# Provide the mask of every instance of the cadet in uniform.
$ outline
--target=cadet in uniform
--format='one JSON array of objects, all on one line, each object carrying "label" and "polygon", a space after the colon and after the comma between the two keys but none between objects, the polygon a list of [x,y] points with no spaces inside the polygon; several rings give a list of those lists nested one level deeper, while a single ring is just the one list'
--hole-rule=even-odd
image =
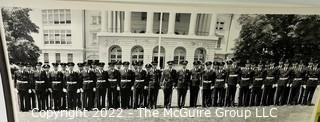
[{"label": "cadet in uniform", "polygon": [[78,68],[79,70],[77,72],[79,77],[80,77],[77,82],[79,88],[78,88],[76,92],[77,96],[76,94],[77,104],[78,108],[83,108],[83,104],[82,100],[83,102],[83,96],[82,98],[83,94],[82,83],[81,74],[84,70],[84,67],[83,69],[85,62],[82,63],[77,63]]},{"label": "cadet in uniform", "polygon": [[197,103],[198,94],[200,86],[200,83],[202,79],[202,71],[199,66],[201,65],[201,62],[200,61],[196,61],[193,63],[194,67],[190,72],[191,81],[190,82],[190,107],[196,107]]},{"label": "cadet in uniform", "polygon": [[157,107],[157,99],[160,86],[161,72],[160,70],[156,68],[157,66],[157,62],[154,62],[154,61],[150,63],[152,64],[148,64],[145,66],[147,70],[147,74],[146,77],[148,85],[148,107],[151,109],[156,109]]},{"label": "cadet in uniform", "polygon": [[142,69],[142,63],[138,62],[133,62],[132,64],[134,67],[134,75],[135,77],[134,84],[133,88],[134,86],[134,108],[137,108],[144,107],[144,88],[146,85],[146,71]]},{"label": "cadet in uniform", "polygon": [[215,62],[214,65],[216,65],[215,68],[216,78],[214,88],[214,98],[213,105],[216,106],[222,106],[224,105],[225,91],[224,87],[226,80],[226,76],[227,74],[223,67],[224,67],[224,62]]},{"label": "cadet in uniform", "polygon": [[252,89],[250,105],[254,106],[258,106],[261,105],[262,91],[262,86],[266,77],[266,72],[263,67],[263,63],[261,60],[257,67],[254,71],[254,79],[252,85]]},{"label": "cadet in uniform", "polygon": [[173,86],[175,83],[177,79],[176,73],[177,74],[175,69],[173,69],[173,61],[169,61],[167,63],[168,65],[168,69],[166,69],[162,72],[161,81],[160,79],[162,90],[163,88],[164,96],[164,107],[168,109],[171,108],[171,104],[172,94]]},{"label": "cadet in uniform", "polygon": [[32,68],[32,64],[31,63],[27,63],[26,68],[27,73],[28,71],[28,75],[27,78],[28,76],[29,86],[29,90],[30,88],[29,92],[30,90],[29,97],[30,97],[29,99],[31,100],[30,109],[36,108],[37,107],[36,104],[36,98],[35,83],[34,76],[34,72]]},{"label": "cadet in uniform", "polygon": [[292,75],[292,71],[293,70],[289,69],[289,64],[288,60],[287,60],[282,68],[282,66],[281,64],[282,64],[280,60],[279,65],[279,67],[281,67],[279,70],[279,79],[276,86],[277,86],[276,92],[275,105],[281,105],[285,104],[287,99],[286,96],[288,96],[288,94],[286,94],[286,87],[289,81],[290,79],[291,81]]},{"label": "cadet in uniform", "polygon": [[119,59],[118,62],[117,60],[115,64],[117,69],[117,70],[121,70],[122,64],[122,63]]},{"label": "cadet in uniform", "polygon": [[180,64],[182,65],[182,69],[177,72],[178,81],[177,82],[176,86],[175,86],[177,89],[178,102],[178,106],[180,109],[184,107],[185,103],[185,98],[187,93],[188,87],[190,83],[190,72],[186,67],[188,63],[188,61],[181,61]]},{"label": "cadet in uniform", "polygon": [[81,89],[80,85],[81,87],[79,76],[80,78],[80,74],[76,73],[78,72],[73,71],[74,65],[75,64],[71,62],[69,63],[68,64],[69,71],[65,73],[66,81],[67,93],[68,109],[71,110],[75,110],[77,105],[77,92],[80,92],[80,87]]},{"label": "cadet in uniform", "polygon": [[216,75],[214,71],[211,69],[212,65],[212,62],[211,61],[207,61],[205,64],[206,69],[203,71],[202,80],[202,106],[205,107],[210,107],[212,104],[212,93],[213,93],[212,91],[214,87],[214,83]]},{"label": "cadet in uniform", "polygon": [[303,67],[303,62],[300,62],[299,66],[297,61],[293,63],[293,77],[294,77],[291,83],[289,83],[290,91],[289,93],[288,104],[295,105],[298,103],[299,95],[300,88],[304,80],[305,82],[306,78],[306,71]]},{"label": "cadet in uniform", "polygon": [[312,64],[312,69],[308,69],[307,74],[308,79],[305,86],[304,85],[305,89],[305,92],[303,102],[304,105],[311,105],[311,103],[315,90],[317,87],[319,80],[320,74],[320,70],[319,70],[317,62],[316,62]]},{"label": "cadet in uniform", "polygon": [[274,85],[277,81],[279,76],[278,75],[279,73],[278,72],[279,70],[273,65],[275,65],[273,61],[270,61],[269,65],[267,65],[266,69],[267,75],[265,80],[264,81],[263,88],[262,105],[266,106],[267,105],[272,105],[274,100],[274,94],[275,89],[273,87],[273,83]]},{"label": "cadet in uniform", "polygon": [[101,63],[103,62],[99,63],[98,64],[98,70],[94,73],[96,73],[97,81],[96,87],[97,89],[97,101],[96,99],[97,104],[97,108],[100,109],[107,107],[105,105],[106,92],[108,87],[108,83],[107,81],[108,77],[108,73],[105,71],[104,70],[105,63]]},{"label": "cadet in uniform", "polygon": [[119,106],[119,95],[120,85],[121,75],[119,71],[115,69],[115,62],[109,62],[108,64],[109,68],[108,73],[108,81],[109,85],[107,94],[108,106],[108,108],[118,108]]},{"label": "cadet in uniform", "polygon": [[254,73],[252,69],[251,70],[251,65],[249,60],[247,60],[244,68],[242,68],[240,75],[241,78],[239,84],[239,97],[238,106],[249,106],[250,95],[250,91],[249,87],[251,84],[253,80],[253,74],[254,76],[253,72]]},{"label": "cadet in uniform", "polygon": [[62,104],[61,100],[62,100],[64,94],[67,92],[65,88],[65,82],[63,78],[64,77],[62,72],[57,70],[59,69],[58,68],[59,64],[57,63],[52,63],[53,69],[54,70],[50,72],[50,79],[52,82],[52,91],[53,89],[52,95],[54,103],[54,110],[59,110],[64,109],[66,108],[62,108]]},{"label": "cadet in uniform", "polygon": [[239,75],[241,70],[240,69],[237,65],[237,62],[230,60],[228,61],[227,62],[228,68],[226,69],[227,75],[227,83],[226,88],[227,86],[227,91],[226,98],[227,98],[225,102],[226,106],[234,106],[234,102],[236,90],[237,90],[236,85],[238,84],[240,77]]},{"label": "cadet in uniform", "polygon": [[24,112],[30,110],[30,100],[29,93],[31,93],[31,90],[29,88],[29,83],[30,81],[28,79],[28,72],[26,72],[25,67],[24,69],[25,63],[19,63],[19,70],[15,72],[15,77],[16,87],[18,91],[18,95],[20,108],[21,109],[19,110]]},{"label": "cadet in uniform", "polygon": [[38,62],[36,68],[37,66],[37,70],[34,73],[34,77],[33,77],[35,81],[35,89],[37,97],[38,107],[39,110],[46,110],[47,99],[46,90],[48,85],[49,79],[51,77],[47,77],[47,75],[49,76],[48,70],[50,66],[48,65],[43,65],[44,71],[41,70],[42,63],[40,62]]},{"label": "cadet in uniform", "polygon": [[126,109],[130,108],[130,104],[132,99],[131,100],[132,92],[132,88],[134,81],[134,72],[131,70],[129,68],[130,63],[126,61],[124,61],[123,64],[123,70],[120,70],[121,77],[120,88],[121,107],[122,109]]},{"label": "cadet in uniform", "polygon": [[91,110],[94,106],[94,99],[96,88],[96,75],[92,69],[90,69],[91,64],[93,63],[92,60],[88,60],[85,65],[85,70],[81,72],[82,81],[83,97],[83,107],[87,109],[87,110]]}]

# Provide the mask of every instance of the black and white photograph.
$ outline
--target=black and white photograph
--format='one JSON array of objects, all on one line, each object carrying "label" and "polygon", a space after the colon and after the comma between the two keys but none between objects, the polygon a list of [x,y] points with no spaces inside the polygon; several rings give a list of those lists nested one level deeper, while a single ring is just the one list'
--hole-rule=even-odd
[{"label": "black and white photograph", "polygon": [[[123,9],[97,8],[93,9],[57,7],[21,7],[12,6],[1,7],[1,21],[4,32],[7,55],[9,60],[11,91],[16,121],[36,122],[49,121],[193,121],[219,121],[224,122],[235,121],[239,122],[274,121],[302,122],[315,121],[313,115],[320,96],[320,39],[320,14],[282,13],[258,13],[218,12],[207,10],[195,5],[196,11],[183,11],[183,9],[154,10],[134,9],[127,8]],[[134,4],[143,8],[144,4],[138,2]],[[171,3],[165,2],[158,6],[164,6]]]}]

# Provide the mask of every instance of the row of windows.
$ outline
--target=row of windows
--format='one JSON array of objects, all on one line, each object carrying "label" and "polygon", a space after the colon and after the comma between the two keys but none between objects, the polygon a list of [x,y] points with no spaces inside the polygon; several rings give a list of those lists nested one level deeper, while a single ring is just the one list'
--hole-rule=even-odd
[{"label": "row of windows", "polygon": [[44,33],[44,44],[70,44],[72,43],[71,38],[71,30],[44,30],[43,35]]},{"label": "row of windows", "polygon": [[[55,53],[55,57],[56,63],[61,63],[61,54],[59,53]],[[67,61],[69,62],[73,62],[73,54],[72,53],[68,53],[67,56]],[[44,62],[49,62],[49,53],[44,53]]]},{"label": "row of windows", "polygon": [[[120,47],[121,46],[112,46],[109,51],[109,60],[112,61],[121,61],[122,59],[122,51]],[[143,61],[144,57],[144,51],[142,47],[140,46],[136,46],[132,48],[131,53],[131,61]],[[186,60],[186,49],[182,47],[177,47],[174,51],[174,58],[173,60],[178,64],[180,64],[181,61]],[[203,48],[197,48],[195,51],[194,56],[194,60],[196,61],[200,61],[205,62],[206,56],[206,50]],[[164,58],[165,54],[165,50],[164,47],[161,47],[160,52],[160,67],[163,68],[165,60]],[[152,58],[154,61],[158,61],[158,55],[159,50],[158,46],[156,47],[154,47],[153,52]]]},{"label": "row of windows", "polygon": [[47,10],[42,10],[42,16],[43,24],[70,24],[71,22],[71,13],[70,9],[45,9]]}]

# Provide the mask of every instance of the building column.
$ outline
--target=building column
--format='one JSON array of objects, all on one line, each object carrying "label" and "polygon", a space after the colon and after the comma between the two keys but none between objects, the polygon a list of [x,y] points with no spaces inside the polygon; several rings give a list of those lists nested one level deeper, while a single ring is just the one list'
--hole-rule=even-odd
[{"label": "building column", "polygon": [[211,20],[210,25],[209,36],[215,36],[216,26],[217,21],[217,17],[215,13],[211,14]]},{"label": "building column", "polygon": [[112,11],[112,31],[113,33],[117,31],[115,31],[116,29],[116,11]]},{"label": "building column", "polygon": [[102,12],[101,10],[101,16],[100,14],[101,18],[101,31],[106,32],[107,30],[107,11],[103,10]]},{"label": "building column", "polygon": [[112,11],[108,10],[110,11],[107,11],[107,25],[108,29],[107,30],[108,32],[112,32]]},{"label": "building column", "polygon": [[174,34],[175,24],[176,13],[174,12],[170,12],[169,15],[168,30],[168,34]]},{"label": "building column", "polygon": [[120,21],[121,17],[120,19],[121,11],[117,11],[116,13],[117,17],[117,19],[116,17],[117,23],[116,32],[119,33],[120,33],[120,31],[121,25],[120,27],[121,23]]},{"label": "building column", "polygon": [[147,12],[147,16],[146,29],[146,33],[153,33],[153,24],[154,16],[154,12]]},{"label": "building column", "polygon": [[197,13],[191,13],[189,26],[189,30],[188,35],[195,35],[195,30],[197,15]]},{"label": "building column", "polygon": [[131,11],[125,11],[124,26],[124,33],[131,33]]}]

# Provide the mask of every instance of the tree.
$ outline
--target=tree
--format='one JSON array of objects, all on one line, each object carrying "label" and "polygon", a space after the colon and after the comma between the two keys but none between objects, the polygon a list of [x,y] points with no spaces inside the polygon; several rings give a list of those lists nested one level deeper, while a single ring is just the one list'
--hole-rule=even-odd
[{"label": "tree", "polygon": [[34,40],[31,35],[31,33],[38,33],[38,31],[39,27],[33,23],[30,19],[29,12],[33,10],[26,8],[2,8],[2,15],[4,23],[5,33],[7,44],[10,62],[14,63],[23,62],[36,63],[38,60],[39,55],[40,57],[40,49],[34,44]]},{"label": "tree", "polygon": [[241,28],[239,40],[234,49],[235,53],[235,58],[243,62],[248,59],[254,61],[261,60],[265,61],[273,59],[273,60],[278,61],[282,59],[297,60],[301,59],[305,61],[310,60],[310,58],[316,59],[320,59],[320,40],[320,16],[316,15],[279,15],[273,14],[271,15],[268,14],[264,15],[241,15],[238,21],[241,24],[242,28]]}]

